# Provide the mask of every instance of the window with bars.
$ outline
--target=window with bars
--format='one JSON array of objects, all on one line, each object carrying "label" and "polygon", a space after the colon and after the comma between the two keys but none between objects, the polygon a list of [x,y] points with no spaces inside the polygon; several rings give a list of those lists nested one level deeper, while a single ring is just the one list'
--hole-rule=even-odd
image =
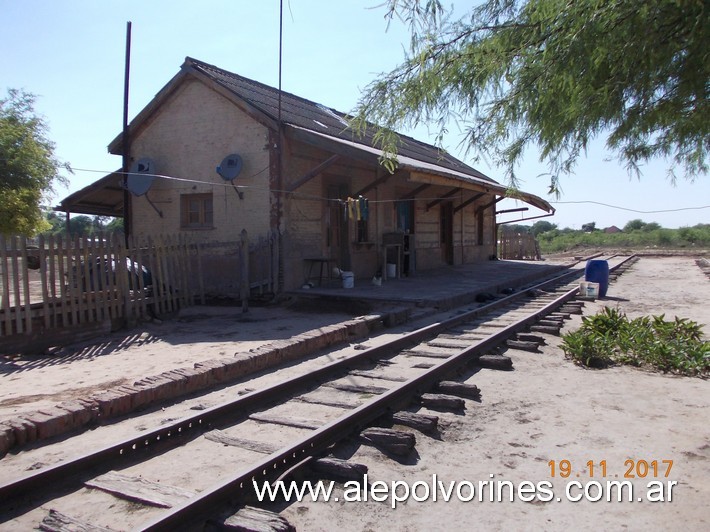
[{"label": "window with bars", "polygon": [[200,194],[191,194],[181,195],[181,228],[186,229],[202,229],[213,228],[213,197],[212,193],[202,193]]}]

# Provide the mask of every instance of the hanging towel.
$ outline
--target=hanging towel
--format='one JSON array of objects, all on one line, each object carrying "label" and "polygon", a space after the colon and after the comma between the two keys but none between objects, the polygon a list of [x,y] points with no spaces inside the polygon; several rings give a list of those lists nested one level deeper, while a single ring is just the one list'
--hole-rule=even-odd
[{"label": "hanging towel", "polygon": [[362,220],[366,221],[368,220],[369,212],[369,201],[368,199],[361,196],[360,196],[359,200],[359,204],[361,217]]}]

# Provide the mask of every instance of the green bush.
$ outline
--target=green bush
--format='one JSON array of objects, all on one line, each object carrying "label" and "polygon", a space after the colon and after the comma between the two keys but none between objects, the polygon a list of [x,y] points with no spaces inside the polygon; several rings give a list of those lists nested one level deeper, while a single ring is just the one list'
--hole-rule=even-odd
[{"label": "green bush", "polygon": [[710,342],[702,341],[702,326],[690,320],[676,317],[673,321],[666,321],[664,315],[638,318],[631,320],[618,310],[607,307],[595,315],[583,318],[581,328],[563,336],[562,348],[568,358],[583,366],[601,368],[617,364],[621,364],[653,368],[660,371],[685,375],[706,377],[710,375]]},{"label": "green bush", "polygon": [[593,247],[598,248],[624,248],[669,247],[694,248],[698,249],[710,247],[710,224],[704,224],[676,229],[661,228],[658,224],[653,222],[647,224],[639,220],[635,220],[626,224],[624,232],[607,234],[601,231],[586,233],[582,231],[574,231],[567,228],[561,230],[555,229],[542,233],[537,236],[542,253],[552,253],[569,251],[579,248]]}]

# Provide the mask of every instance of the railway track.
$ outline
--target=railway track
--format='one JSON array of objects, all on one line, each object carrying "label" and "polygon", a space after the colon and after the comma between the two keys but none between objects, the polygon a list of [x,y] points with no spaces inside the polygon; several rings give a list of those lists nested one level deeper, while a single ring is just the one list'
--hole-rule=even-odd
[{"label": "railway track", "polygon": [[[244,395],[157,428],[0,484],[1,528],[15,529],[32,521],[36,527],[48,508],[73,508],[86,506],[88,510],[73,518],[115,529],[167,530],[198,529],[209,519],[220,521],[250,497],[253,481],[274,481],[326,452],[331,445],[363,430],[379,418],[407,407],[412,401],[456,404],[456,397],[427,394],[437,388],[475,395],[475,387],[439,384],[470,363],[504,369],[511,361],[497,350],[508,341],[518,348],[536,349],[536,336],[524,333],[529,327],[542,333],[558,331],[565,314],[558,311],[566,305],[574,311],[581,269],[577,267],[546,281],[441,322],[426,326],[396,339]],[[608,257],[612,277],[627,267],[631,258]],[[269,440],[263,427],[280,424],[278,441]],[[211,480],[197,486],[190,472],[198,469]],[[209,456],[208,461],[198,463],[195,457]]]}]

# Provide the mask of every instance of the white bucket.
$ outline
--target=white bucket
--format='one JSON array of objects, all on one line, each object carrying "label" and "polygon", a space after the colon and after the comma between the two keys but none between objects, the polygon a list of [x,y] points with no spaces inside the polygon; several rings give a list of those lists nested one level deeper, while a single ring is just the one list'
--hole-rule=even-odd
[{"label": "white bucket", "polygon": [[580,287],[579,292],[580,297],[591,299],[597,299],[599,296],[599,283],[585,281],[580,283]]},{"label": "white bucket", "polygon": [[349,289],[354,287],[354,273],[352,272],[343,271],[341,274],[342,278],[343,288]]},{"label": "white bucket", "polygon": [[386,272],[387,278],[395,278],[396,276],[396,264],[394,263],[387,263],[386,266]]}]

